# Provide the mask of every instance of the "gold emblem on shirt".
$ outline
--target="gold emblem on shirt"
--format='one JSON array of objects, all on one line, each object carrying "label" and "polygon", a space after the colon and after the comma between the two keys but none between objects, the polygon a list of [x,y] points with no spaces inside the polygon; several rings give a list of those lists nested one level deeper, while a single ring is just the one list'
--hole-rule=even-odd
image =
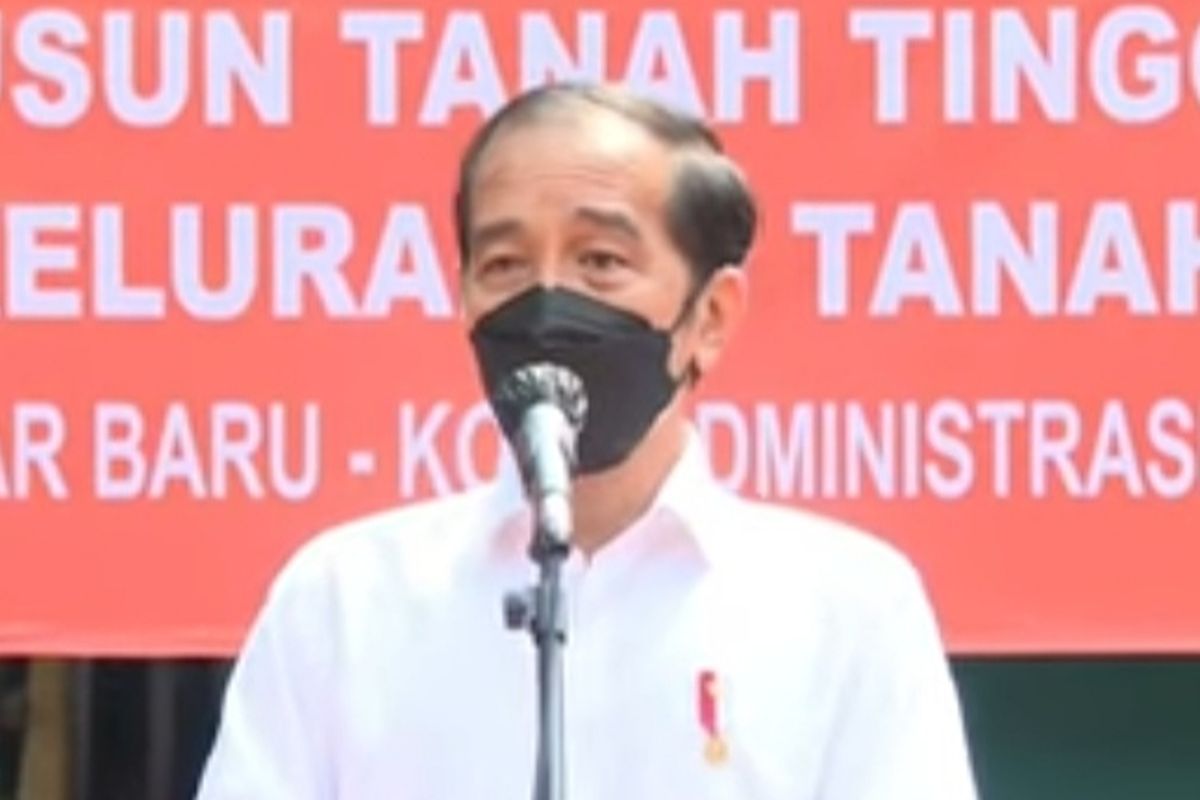
[{"label": "gold emblem on shirt", "polygon": [[729,752],[728,746],[724,739],[719,737],[710,737],[706,743],[704,750],[705,759],[712,765],[717,766],[723,764],[728,760]]}]

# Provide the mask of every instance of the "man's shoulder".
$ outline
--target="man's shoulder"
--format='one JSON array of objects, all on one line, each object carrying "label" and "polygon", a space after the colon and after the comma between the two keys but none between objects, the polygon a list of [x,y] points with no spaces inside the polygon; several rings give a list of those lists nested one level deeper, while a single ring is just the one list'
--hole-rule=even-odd
[{"label": "man's shoulder", "polygon": [[920,577],[910,558],[894,544],[881,536],[847,522],[804,508],[733,496],[709,523],[724,527],[714,533],[731,562],[765,577],[779,577],[778,584],[802,590],[809,589],[874,596],[896,592],[906,593],[920,587]]},{"label": "man's shoulder", "polygon": [[360,516],[321,530],[295,550],[274,580],[277,590],[300,583],[311,589],[317,584],[344,583],[364,584],[381,579],[393,584],[429,576],[440,566],[447,567],[487,534],[483,527],[496,521],[489,519],[488,509],[493,505],[494,486],[485,485],[457,493],[420,501]]}]

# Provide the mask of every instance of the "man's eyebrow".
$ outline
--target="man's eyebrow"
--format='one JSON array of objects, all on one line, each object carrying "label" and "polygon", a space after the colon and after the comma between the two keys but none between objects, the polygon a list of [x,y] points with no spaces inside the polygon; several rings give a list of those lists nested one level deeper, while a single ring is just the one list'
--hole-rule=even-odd
[{"label": "man's eyebrow", "polygon": [[616,210],[599,208],[592,206],[579,206],[574,211],[574,217],[592,224],[618,232],[631,239],[639,241],[643,238],[641,230],[632,217],[622,211]]},{"label": "man's eyebrow", "polygon": [[478,251],[498,240],[519,234],[522,229],[521,223],[515,218],[505,218],[479,226],[471,232],[469,244],[472,251]]}]

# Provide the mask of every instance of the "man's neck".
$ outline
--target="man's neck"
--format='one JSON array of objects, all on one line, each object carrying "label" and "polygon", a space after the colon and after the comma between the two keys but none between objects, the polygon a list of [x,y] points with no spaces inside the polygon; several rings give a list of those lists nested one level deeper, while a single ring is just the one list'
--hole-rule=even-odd
[{"label": "man's neck", "polygon": [[573,486],[574,542],[586,555],[591,556],[646,512],[686,446],[687,427],[677,420],[663,418],[625,461],[612,469],[576,480]]}]

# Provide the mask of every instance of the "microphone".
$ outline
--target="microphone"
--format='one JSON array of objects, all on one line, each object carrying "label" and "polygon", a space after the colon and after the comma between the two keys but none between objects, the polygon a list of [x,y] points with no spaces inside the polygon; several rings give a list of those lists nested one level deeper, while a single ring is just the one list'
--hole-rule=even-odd
[{"label": "microphone", "polygon": [[582,380],[570,368],[547,362],[537,362],[517,368],[502,379],[493,393],[492,404],[501,427],[514,449],[527,493],[533,506],[540,541],[537,546],[568,547],[571,529],[570,484],[576,461],[576,443],[587,416],[588,402]]}]

